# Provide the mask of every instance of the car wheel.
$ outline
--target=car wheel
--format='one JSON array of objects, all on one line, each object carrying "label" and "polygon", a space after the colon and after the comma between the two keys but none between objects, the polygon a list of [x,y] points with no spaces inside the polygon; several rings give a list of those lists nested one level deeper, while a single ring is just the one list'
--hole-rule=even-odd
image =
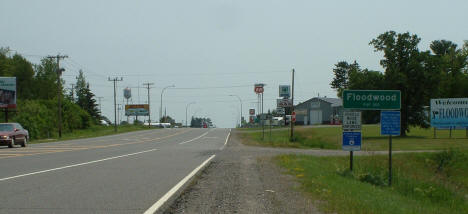
[{"label": "car wheel", "polygon": [[12,138],[8,146],[9,148],[13,148],[15,143],[15,140],[13,139]]},{"label": "car wheel", "polygon": [[21,147],[26,147],[27,145],[27,138],[25,137],[21,145]]}]

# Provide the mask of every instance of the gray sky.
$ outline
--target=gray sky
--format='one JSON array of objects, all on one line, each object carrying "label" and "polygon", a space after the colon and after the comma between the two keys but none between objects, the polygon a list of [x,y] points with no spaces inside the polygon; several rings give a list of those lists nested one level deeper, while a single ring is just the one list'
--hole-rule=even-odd
[{"label": "gray sky", "polygon": [[53,55],[59,53],[70,56],[60,64],[68,70],[63,74],[68,88],[74,81],[79,69],[83,69],[95,95],[103,98],[102,107],[103,114],[113,120],[113,86],[108,77],[123,77],[124,81],[118,83],[118,101],[122,104],[124,87],[132,87],[133,103],[147,103],[147,89],[138,89],[145,82],[155,82],[154,87],[151,91],[151,110],[154,120],[159,113],[160,95],[162,87],[175,84],[177,88],[165,90],[163,101],[168,114],[180,122],[185,119],[185,108],[187,103],[195,101],[195,105],[190,106],[189,115],[211,117],[218,127],[233,127],[239,116],[239,101],[228,94],[238,94],[243,100],[243,115],[247,116],[249,108],[255,107],[256,96],[251,85],[257,82],[266,83],[265,94],[265,110],[275,108],[279,84],[288,84],[291,80],[291,69],[296,68],[296,103],[317,96],[336,97],[336,92],[329,87],[334,64],[341,60],[357,60],[362,67],[382,71],[379,61],[382,55],[374,52],[368,44],[371,39],[388,30],[414,33],[422,38],[421,49],[426,50],[431,40],[446,39],[461,45],[468,37],[468,1],[405,1],[401,0],[385,1],[374,0],[362,1],[249,1],[220,0],[192,1],[47,1],[0,0],[0,46],[9,47],[34,62],[39,62],[40,56]]}]

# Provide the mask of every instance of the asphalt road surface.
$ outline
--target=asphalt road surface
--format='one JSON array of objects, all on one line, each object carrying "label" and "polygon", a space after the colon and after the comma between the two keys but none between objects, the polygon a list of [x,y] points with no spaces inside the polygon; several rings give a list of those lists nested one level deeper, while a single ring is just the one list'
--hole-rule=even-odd
[{"label": "asphalt road surface", "polygon": [[18,147],[11,149],[0,146],[0,213],[141,213],[157,211],[165,201],[198,170],[226,146],[230,129],[160,129],[135,132],[87,139],[30,145],[25,148]]}]

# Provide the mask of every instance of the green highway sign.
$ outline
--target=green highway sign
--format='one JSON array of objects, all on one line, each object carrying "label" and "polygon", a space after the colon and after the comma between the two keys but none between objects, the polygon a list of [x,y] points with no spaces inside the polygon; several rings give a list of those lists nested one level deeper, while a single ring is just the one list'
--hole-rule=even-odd
[{"label": "green highway sign", "polygon": [[401,92],[398,90],[344,90],[343,95],[343,108],[348,109],[374,110],[397,110],[401,109]]}]

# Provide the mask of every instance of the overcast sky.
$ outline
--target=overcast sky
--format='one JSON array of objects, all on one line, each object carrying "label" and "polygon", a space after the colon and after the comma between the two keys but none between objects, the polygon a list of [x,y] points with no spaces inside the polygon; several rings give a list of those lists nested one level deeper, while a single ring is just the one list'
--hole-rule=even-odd
[{"label": "overcast sky", "polygon": [[132,87],[132,103],[147,103],[147,93],[142,84],[148,82],[156,83],[151,90],[151,110],[153,120],[159,115],[161,88],[173,84],[177,87],[165,91],[163,101],[169,115],[181,123],[185,118],[185,109],[188,102],[197,102],[189,107],[189,116],[210,117],[218,127],[233,127],[239,118],[240,104],[237,98],[228,96],[232,94],[240,96],[243,101],[243,114],[247,117],[249,108],[255,108],[256,95],[253,90],[253,83],[260,82],[267,84],[264,97],[265,110],[276,108],[278,85],[291,83],[291,68],[296,70],[296,103],[318,96],[336,97],[336,92],[330,88],[329,84],[333,77],[332,69],[339,60],[356,61],[364,68],[382,71],[379,61],[383,55],[374,52],[368,44],[370,40],[389,30],[414,33],[422,38],[420,48],[425,51],[432,40],[443,39],[450,40],[460,45],[468,38],[468,1],[395,0],[391,1],[370,0],[366,1],[254,1],[226,0],[182,1],[120,1],[114,0],[42,1],[0,0],[0,47],[9,47],[33,62],[39,62],[42,56],[64,54],[70,56],[60,64],[65,68],[64,79],[68,88],[74,82],[79,69],[83,70],[93,92],[102,98],[102,112],[113,121],[113,86],[108,77],[123,77],[123,81],[118,83],[118,102],[123,103],[123,88]]}]

